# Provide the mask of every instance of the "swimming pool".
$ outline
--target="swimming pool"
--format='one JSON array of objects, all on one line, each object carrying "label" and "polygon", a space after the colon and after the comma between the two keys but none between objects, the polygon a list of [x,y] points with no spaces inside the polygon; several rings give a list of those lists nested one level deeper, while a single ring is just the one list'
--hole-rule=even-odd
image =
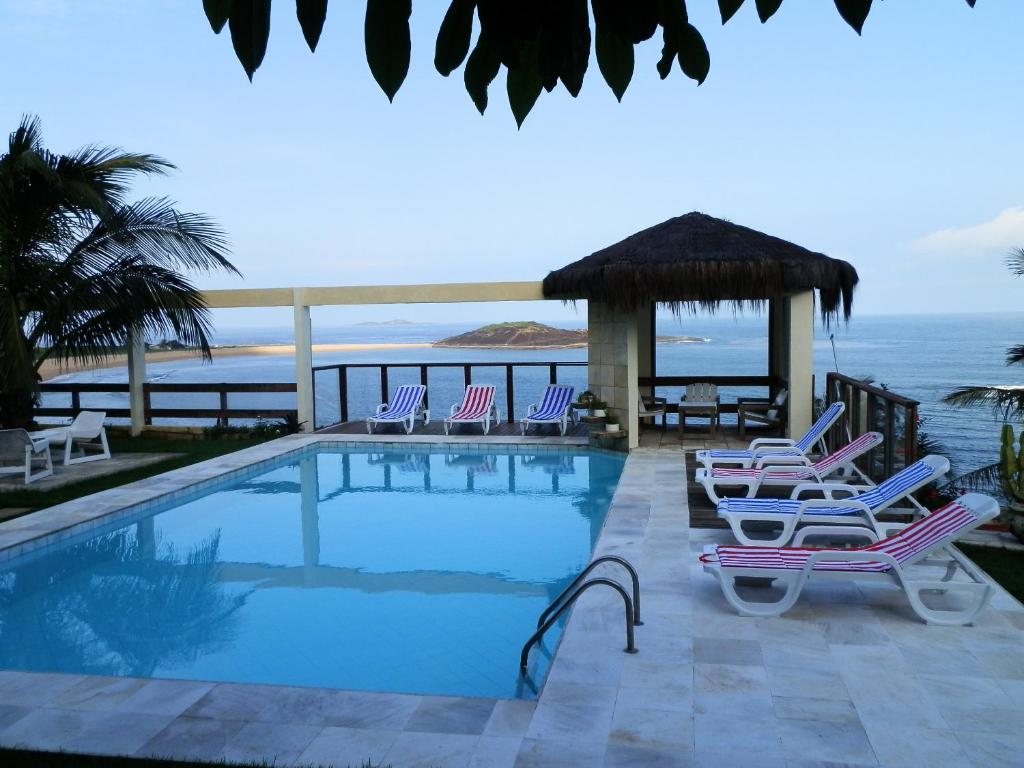
[{"label": "swimming pool", "polygon": [[[0,563],[0,669],[307,686],[374,691],[510,698],[536,695],[518,674],[518,652],[545,606],[588,562],[624,464],[622,456],[596,451],[505,452],[500,448],[451,450],[452,446],[381,448],[320,443],[238,472],[87,531]],[[535,686],[543,680],[559,633],[552,629],[541,653],[533,652],[530,678]]]}]

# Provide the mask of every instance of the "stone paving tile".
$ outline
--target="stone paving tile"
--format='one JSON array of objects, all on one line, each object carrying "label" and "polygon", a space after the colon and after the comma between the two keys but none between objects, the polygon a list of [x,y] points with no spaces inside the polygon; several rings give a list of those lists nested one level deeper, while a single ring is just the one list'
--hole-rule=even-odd
[{"label": "stone paving tile", "polygon": [[163,714],[176,716],[182,714],[199,700],[213,689],[213,683],[172,680],[149,680],[138,690],[115,707],[116,710],[143,714]]},{"label": "stone paving tile", "polygon": [[893,768],[917,768],[922,765],[931,768],[959,768],[969,764],[969,760],[953,731],[946,729],[928,729],[898,726],[894,727],[882,724],[867,724],[866,731],[873,749],[880,763]]},{"label": "stone paving tile", "polygon": [[218,718],[236,720],[246,720],[255,719],[280,693],[271,686],[257,686],[234,684],[219,684],[211,689],[184,712],[186,716],[197,718]]},{"label": "stone paving tile", "polygon": [[751,640],[734,639],[723,637],[699,637],[694,640],[693,650],[695,663],[763,666],[764,662],[761,647],[757,641]]},{"label": "stone paving tile", "polygon": [[660,768],[690,768],[694,763],[693,753],[687,749],[668,747],[662,747],[655,745],[634,745],[614,743],[608,745],[604,763],[605,768],[649,768],[653,766]]},{"label": "stone paving tile", "polygon": [[230,742],[246,724],[243,720],[229,720],[183,716],[175,719],[164,729],[139,748],[135,754],[139,756],[169,759],[185,759],[210,761],[219,760]]},{"label": "stone paving tile", "polygon": [[603,741],[567,738],[549,738],[539,739],[527,738],[523,741],[513,768],[594,768],[602,765],[607,746]]},{"label": "stone paving tile", "polygon": [[311,765],[336,766],[340,768],[344,766],[360,766],[367,761],[373,764],[383,763],[386,754],[398,737],[398,731],[389,731],[328,726],[321,729],[295,761],[295,765],[304,766]]},{"label": "stone paving tile", "polygon": [[876,758],[864,729],[860,723],[838,723],[792,719],[780,719],[777,724],[784,756],[789,759],[805,759],[810,758],[831,762],[844,762],[858,764],[877,764]]},{"label": "stone paving tile", "polygon": [[804,669],[797,667],[773,667],[766,667],[769,689],[773,696],[804,697],[826,699],[850,700],[849,693],[840,674],[834,670]]},{"label": "stone paving tile", "polygon": [[0,744],[9,747],[54,751],[62,749],[66,743],[103,717],[101,713],[82,712],[52,709],[35,709],[0,731]]},{"label": "stone paving tile", "polygon": [[783,719],[792,719],[811,720],[832,723],[848,724],[860,722],[857,712],[851,701],[843,700],[782,696],[776,696],[772,698],[776,717]]},{"label": "stone paving tile", "polygon": [[536,707],[536,702],[521,700],[498,700],[484,730],[484,735],[495,737],[523,737],[528,729]]},{"label": "stone paving tile", "polygon": [[435,768],[441,765],[445,768],[467,768],[480,740],[479,736],[467,735],[403,732],[398,735],[392,746],[385,755],[384,762],[394,768]]},{"label": "stone paving tile", "polygon": [[51,706],[58,708],[101,711],[113,709],[138,692],[146,683],[141,679],[113,677],[87,677],[63,691],[52,700]]},{"label": "stone paving tile", "polygon": [[0,732],[28,714],[32,710],[26,707],[4,704],[0,704]]},{"label": "stone paving tile", "polygon": [[90,721],[84,724],[80,732],[63,742],[62,749],[73,752],[132,755],[152,738],[165,729],[175,719],[169,715],[152,715],[117,712],[104,712],[89,715]]},{"label": "stone paving tile", "polygon": [[469,768],[513,768],[517,759],[523,741],[522,737],[512,737],[482,736],[478,742],[469,762]]},{"label": "stone paving tile", "polygon": [[405,726],[406,731],[478,735],[482,734],[495,708],[495,701],[491,699],[446,697],[424,697]]},{"label": "stone paving tile", "polygon": [[1021,756],[1024,752],[1024,733],[1008,734],[995,734],[983,732],[962,731],[956,730],[955,735],[966,753],[970,764],[976,768],[1019,768],[1021,764]]},{"label": "stone paving tile", "polygon": [[278,765],[286,765],[295,761],[321,732],[323,727],[316,725],[252,722],[246,724],[234,735],[229,736],[220,758],[228,762],[257,762],[261,761]]},{"label": "stone paving tile", "polygon": [[675,751],[682,750],[692,751],[694,739],[693,728],[693,719],[691,713],[617,705],[614,714],[608,739],[610,744],[662,748]]},{"label": "stone paving tile", "polygon": [[49,706],[55,698],[72,686],[82,681],[85,677],[43,673],[25,673],[9,671],[0,671],[0,701],[26,707],[38,707]]}]

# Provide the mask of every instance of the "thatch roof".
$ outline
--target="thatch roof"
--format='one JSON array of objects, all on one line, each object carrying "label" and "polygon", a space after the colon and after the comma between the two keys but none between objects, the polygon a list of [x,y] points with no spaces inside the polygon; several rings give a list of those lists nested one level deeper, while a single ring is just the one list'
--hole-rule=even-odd
[{"label": "thatch roof", "polygon": [[704,308],[715,312],[722,302],[761,307],[766,300],[812,289],[819,290],[819,306],[824,322],[850,316],[854,289],[859,277],[852,265],[755,230],[694,211],[653,226],[549,274],[543,284],[545,297],[565,300],[592,299],[626,311],[638,310],[653,301],[671,306],[674,310]]}]

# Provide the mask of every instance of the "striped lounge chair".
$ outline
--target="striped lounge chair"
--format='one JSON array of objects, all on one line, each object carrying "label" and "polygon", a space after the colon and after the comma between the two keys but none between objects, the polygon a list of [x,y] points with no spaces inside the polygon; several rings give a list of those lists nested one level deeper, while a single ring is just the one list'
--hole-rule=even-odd
[{"label": "striped lounge chair", "polygon": [[[742,616],[773,617],[781,615],[795,604],[807,581],[841,580],[880,581],[894,584],[905,592],[912,610],[929,624],[960,625],[971,623],[992,597],[993,588],[983,573],[951,545],[956,538],[999,514],[999,504],[990,497],[970,492],[904,528],[889,538],[858,549],[806,549],[794,547],[761,547],[709,545],[700,558],[705,570],[718,579],[727,600]],[[754,601],[740,597],[736,590],[738,578],[769,579],[785,588],[784,594],[775,602]],[[940,594],[959,592],[966,594],[966,604],[946,610],[926,605],[920,596],[925,591]],[[961,571],[968,580],[953,581]],[[927,572],[936,566],[945,572]]]},{"label": "striped lounge chair", "polygon": [[533,425],[558,424],[561,436],[565,435],[570,421],[575,421],[576,415],[571,406],[574,394],[574,386],[559,384],[550,384],[546,388],[540,403],[528,405],[527,416],[520,421],[522,433],[525,436],[529,427]]},{"label": "striped lounge chair", "polygon": [[854,464],[857,458],[882,443],[883,434],[869,431],[836,451],[807,466],[795,466],[791,465],[773,466],[769,458],[759,461],[757,467],[750,468],[700,467],[696,469],[695,480],[703,485],[711,501],[716,504],[721,500],[718,491],[718,487],[745,488],[744,497],[755,498],[762,487],[792,487],[804,482],[812,481],[821,483],[830,478],[836,480],[857,475],[866,481]]},{"label": "striped lounge chair", "polygon": [[696,460],[707,467],[722,465],[738,465],[744,468],[749,468],[755,465],[760,459],[768,457],[773,464],[798,464],[809,465],[811,462],[807,455],[819,442],[824,449],[824,436],[840,417],[846,408],[843,402],[835,402],[828,407],[802,438],[796,441],[786,438],[761,437],[753,440],[745,450],[713,449],[696,451]]},{"label": "striped lounge chair", "polygon": [[[763,545],[782,546],[792,541],[798,547],[810,536],[853,536],[865,538],[872,542],[884,538],[904,524],[879,522],[875,516],[901,500],[909,499],[911,504],[917,504],[909,497],[912,493],[944,475],[949,469],[949,460],[937,455],[929,455],[902,470],[876,486],[869,487],[838,483],[803,483],[796,486],[789,499],[767,498],[724,498],[717,504],[717,515],[728,522],[736,539],[746,545],[756,546]],[[749,522],[763,528],[767,522],[782,529],[774,538],[751,538],[743,527]],[[819,492],[826,498],[800,499],[805,492]],[[847,494],[841,498],[835,498],[836,493]]]},{"label": "striped lounge chair", "polygon": [[495,394],[495,385],[468,385],[462,403],[458,405],[451,405],[450,416],[445,419],[444,425],[445,435],[449,434],[453,424],[481,424],[484,435],[488,434],[492,420],[496,423],[500,422],[500,414],[494,402]]},{"label": "striped lounge chair", "polygon": [[416,418],[422,418],[424,425],[429,424],[429,411],[423,405],[426,389],[425,385],[400,385],[396,391],[390,403],[384,403],[378,406],[374,416],[367,418],[366,423],[368,433],[372,434],[374,426],[378,424],[402,424],[407,434],[412,432]]}]

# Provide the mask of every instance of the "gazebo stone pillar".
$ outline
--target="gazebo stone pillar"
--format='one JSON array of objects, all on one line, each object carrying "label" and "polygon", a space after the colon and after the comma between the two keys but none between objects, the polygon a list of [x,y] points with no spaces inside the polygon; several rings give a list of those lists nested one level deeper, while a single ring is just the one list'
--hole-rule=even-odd
[{"label": "gazebo stone pillar", "polygon": [[601,302],[590,300],[588,304],[588,388],[609,406],[609,414],[617,419],[622,429],[628,430],[628,446],[633,449],[639,445],[638,418],[638,330],[637,313],[616,310]]},{"label": "gazebo stone pillar", "polygon": [[[656,331],[655,312],[656,305],[653,301],[647,308],[641,308],[636,314],[638,374],[640,378],[652,377],[656,376],[656,361],[655,338]],[[654,387],[640,387],[638,391],[645,395],[653,395]]]},{"label": "gazebo stone pillar", "polygon": [[801,436],[810,426],[813,419],[813,372],[814,291],[806,291],[788,296],[782,301],[784,320],[782,324],[786,337],[785,353],[786,363],[785,377],[789,383],[788,416],[787,433],[792,437]]}]

